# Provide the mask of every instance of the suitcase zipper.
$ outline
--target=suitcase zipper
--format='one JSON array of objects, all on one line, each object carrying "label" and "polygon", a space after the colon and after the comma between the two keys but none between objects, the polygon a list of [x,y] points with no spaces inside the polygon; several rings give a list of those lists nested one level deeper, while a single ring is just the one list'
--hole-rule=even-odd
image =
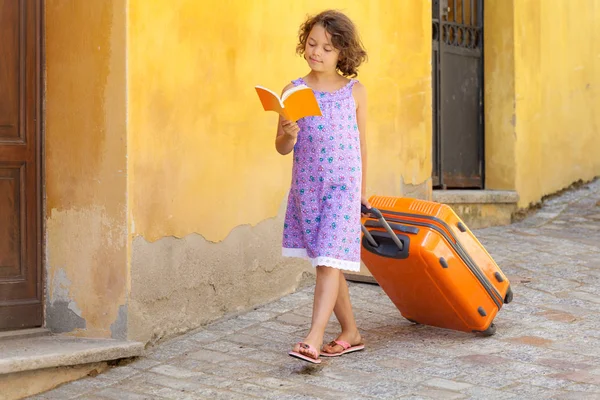
[{"label": "suitcase zipper", "polygon": [[[445,231],[436,225],[423,222],[393,218],[389,218],[389,222],[396,222],[419,226],[426,227],[433,229],[440,233],[463,259],[468,267],[481,283],[499,309],[501,309],[503,302],[502,296],[490,282],[485,275],[464,249],[458,240],[455,239],[453,244],[453,242]],[[382,212],[390,214],[408,216],[412,217],[414,215],[401,213],[386,210]],[[433,219],[447,226],[444,222],[434,217],[430,217],[419,215],[419,217],[423,217],[429,219]],[[501,301],[498,300],[500,297]]]}]

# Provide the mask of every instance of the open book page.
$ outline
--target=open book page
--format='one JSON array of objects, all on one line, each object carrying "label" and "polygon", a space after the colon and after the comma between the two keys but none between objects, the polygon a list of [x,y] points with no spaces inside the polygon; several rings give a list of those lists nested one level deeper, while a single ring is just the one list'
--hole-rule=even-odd
[{"label": "open book page", "polygon": [[311,90],[306,85],[302,84],[293,87],[287,90],[282,94],[281,99],[282,103],[285,103],[285,100],[291,95],[300,90],[307,89]]},{"label": "open book page", "polygon": [[265,100],[270,99],[269,102],[272,102],[274,97],[279,102],[279,106],[283,109],[283,100],[279,98],[279,95],[270,89],[263,86],[257,86],[259,85],[255,86],[257,92],[260,99],[264,104]]},{"label": "open book page", "polygon": [[296,121],[301,118],[308,116],[321,116],[321,111],[312,89],[305,85],[298,85],[287,90],[282,94],[281,98],[273,91],[267,88],[260,86],[254,86],[265,111],[274,111],[278,113],[288,120]]},{"label": "open book page", "polygon": [[320,108],[313,91],[308,87],[304,87],[296,90],[292,93],[288,94],[287,98],[283,101],[285,105],[284,109],[290,120],[296,121],[301,118],[309,116],[321,116],[322,114]]}]

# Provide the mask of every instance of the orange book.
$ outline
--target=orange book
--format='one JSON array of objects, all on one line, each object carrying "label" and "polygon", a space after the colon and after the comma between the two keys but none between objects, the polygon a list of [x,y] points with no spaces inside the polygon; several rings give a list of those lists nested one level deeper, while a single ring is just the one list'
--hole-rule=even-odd
[{"label": "orange book", "polygon": [[307,85],[299,85],[286,90],[280,98],[275,92],[260,86],[254,86],[265,111],[275,111],[285,118],[294,122],[306,116],[322,116],[321,111],[313,91]]}]

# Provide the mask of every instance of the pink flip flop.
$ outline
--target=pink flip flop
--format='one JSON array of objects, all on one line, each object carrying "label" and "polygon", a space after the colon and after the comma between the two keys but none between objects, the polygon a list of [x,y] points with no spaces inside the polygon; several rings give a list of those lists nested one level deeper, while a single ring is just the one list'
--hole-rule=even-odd
[{"label": "pink flip flop", "polygon": [[334,347],[332,346],[339,345],[344,349],[340,352],[334,353],[321,352],[321,356],[328,357],[335,357],[352,352],[359,351],[364,349],[364,344],[360,344],[353,346],[347,342],[340,340],[335,340],[331,342],[330,341],[329,346]]},{"label": "pink flip flop", "polygon": [[312,346],[308,344],[301,342],[297,343],[303,348],[316,355],[316,358],[313,358],[300,353],[299,352],[291,351],[288,353],[290,356],[298,358],[308,362],[316,364],[320,364],[321,363],[321,359],[319,357],[319,352]]}]

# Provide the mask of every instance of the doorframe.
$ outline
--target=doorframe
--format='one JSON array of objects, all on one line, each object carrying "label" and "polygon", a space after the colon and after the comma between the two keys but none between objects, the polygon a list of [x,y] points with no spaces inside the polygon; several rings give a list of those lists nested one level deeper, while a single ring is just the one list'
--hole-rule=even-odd
[{"label": "doorframe", "polygon": [[481,156],[481,190],[486,190],[486,169],[485,144],[486,140],[485,107],[485,90],[486,86],[485,77],[485,59],[486,55],[485,50],[485,1],[483,0],[480,3],[480,11],[478,8],[478,14],[477,18],[480,18],[481,24],[481,56],[480,79],[480,138],[481,138],[479,151]]},{"label": "doorframe", "polygon": [[38,90],[36,90],[36,121],[37,141],[36,145],[37,161],[37,186],[38,192],[36,198],[38,208],[37,217],[37,235],[39,239],[36,264],[38,269],[38,292],[41,296],[42,308],[42,328],[46,327],[46,271],[46,201],[45,178],[46,169],[45,164],[46,157],[45,156],[45,109],[46,93],[45,89],[46,75],[45,14],[45,0],[37,0],[39,4],[37,8],[36,25],[39,30],[36,36],[37,48],[36,80],[38,85]]},{"label": "doorframe", "polygon": [[[441,79],[442,75],[441,53],[442,49],[442,7],[452,1],[456,9],[456,0],[433,0],[430,17],[432,25],[431,51],[432,85],[431,89],[432,97],[432,147],[431,151],[432,161],[431,179],[433,190],[447,190],[443,179],[442,147],[441,126],[442,120],[441,105],[442,99],[440,94],[442,85]],[[477,12],[476,19],[480,25],[480,64],[478,78],[480,83],[479,92],[479,123],[477,134],[480,138],[478,147],[481,188],[468,187],[473,190],[486,190],[486,141],[485,90],[486,86],[485,77],[485,0],[474,0],[477,4]],[[435,13],[434,8],[437,2],[439,17],[437,31],[434,26]],[[464,3],[470,0],[462,0],[460,7],[464,7]],[[437,41],[437,49],[433,44]],[[437,50],[438,57],[434,57]]]}]

